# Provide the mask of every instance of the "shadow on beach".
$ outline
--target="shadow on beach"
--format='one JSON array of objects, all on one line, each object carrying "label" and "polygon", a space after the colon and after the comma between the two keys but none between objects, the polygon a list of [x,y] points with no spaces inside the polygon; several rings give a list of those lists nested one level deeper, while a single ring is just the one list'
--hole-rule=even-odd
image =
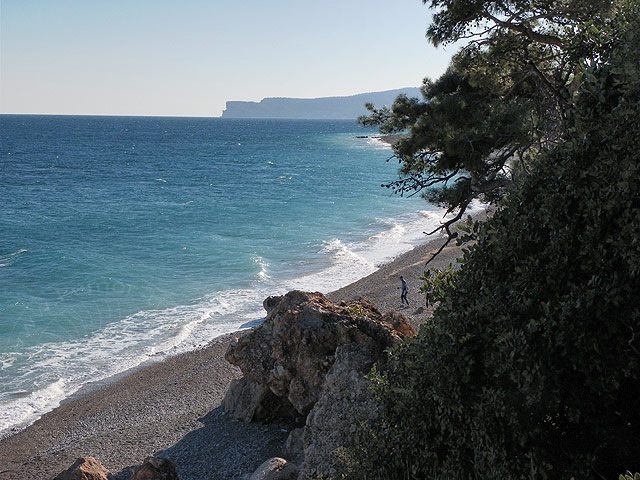
[{"label": "shadow on beach", "polygon": [[[181,480],[220,479],[239,479],[252,472],[266,459],[276,456],[281,456],[284,444],[292,425],[285,422],[256,422],[248,423],[236,420],[225,414],[223,407],[217,407],[199,420],[203,426],[186,434],[182,439],[169,448],[156,452],[155,456],[166,458],[173,462]],[[117,480],[127,480],[131,473],[131,468],[126,468],[113,477]]]}]

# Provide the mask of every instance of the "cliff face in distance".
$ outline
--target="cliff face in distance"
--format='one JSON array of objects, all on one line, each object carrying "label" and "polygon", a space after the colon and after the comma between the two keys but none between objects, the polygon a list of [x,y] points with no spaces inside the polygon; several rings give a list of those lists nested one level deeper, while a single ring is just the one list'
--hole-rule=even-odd
[{"label": "cliff face in distance", "polygon": [[420,97],[419,88],[408,87],[388,91],[365,93],[350,96],[307,99],[277,97],[279,98],[266,98],[259,102],[243,101],[226,101],[226,108],[222,114],[222,118],[288,119],[355,119],[359,116],[368,113],[364,106],[368,101],[379,107],[383,105],[391,106],[398,94],[403,93],[410,97]]}]

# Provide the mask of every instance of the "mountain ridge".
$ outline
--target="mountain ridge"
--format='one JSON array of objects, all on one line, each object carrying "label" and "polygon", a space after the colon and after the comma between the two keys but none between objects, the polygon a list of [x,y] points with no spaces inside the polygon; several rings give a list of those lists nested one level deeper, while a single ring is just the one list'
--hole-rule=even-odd
[{"label": "mountain ridge", "polygon": [[420,97],[420,90],[416,87],[405,87],[386,91],[360,93],[348,96],[337,96],[313,98],[267,97],[258,102],[250,101],[226,101],[226,107],[221,116],[223,118],[298,119],[355,119],[359,116],[367,113],[364,103],[372,103],[377,106],[386,105],[390,106],[398,95],[402,93],[412,97]]}]

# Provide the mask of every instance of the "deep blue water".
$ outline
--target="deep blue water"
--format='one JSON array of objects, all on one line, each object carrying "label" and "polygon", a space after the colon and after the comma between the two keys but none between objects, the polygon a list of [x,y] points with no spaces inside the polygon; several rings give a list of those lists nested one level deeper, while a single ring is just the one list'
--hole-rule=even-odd
[{"label": "deep blue water", "polygon": [[374,271],[376,266],[421,240],[425,224],[439,218],[422,200],[394,197],[379,185],[396,178],[397,162],[386,162],[392,151],[377,141],[356,137],[373,133],[349,121],[238,120],[194,118],[29,116],[1,115],[0,124],[0,431],[31,421],[88,382],[115,374],[153,358],[198,347],[216,336],[251,324],[263,316],[261,302],[266,296],[297,288],[329,292]]}]

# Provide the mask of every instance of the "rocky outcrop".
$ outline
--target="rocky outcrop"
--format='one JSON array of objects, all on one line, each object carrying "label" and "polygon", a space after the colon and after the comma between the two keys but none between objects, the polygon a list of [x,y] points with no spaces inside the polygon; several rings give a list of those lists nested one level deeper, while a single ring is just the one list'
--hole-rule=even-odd
[{"label": "rocky outcrop", "polygon": [[[296,477],[284,478],[338,478],[346,472],[363,426],[376,417],[378,409],[370,390],[370,382],[365,377],[375,362],[381,359],[385,350],[395,344],[403,337],[415,335],[415,331],[403,315],[393,311],[384,315],[370,302],[363,300],[334,304],[321,294],[293,291],[283,296],[267,298],[263,303],[268,315],[263,324],[240,338],[229,347],[226,356],[228,361],[240,367],[245,375],[228,390],[223,404],[227,412],[239,419],[247,421],[274,416],[306,416],[304,427],[292,430],[283,451],[284,456],[300,466]],[[284,463],[272,459],[273,466],[266,462],[251,478],[272,478],[266,472],[279,472]]]},{"label": "rocky outcrop", "polygon": [[56,476],[54,480],[108,480],[109,476],[109,471],[96,459],[92,457],[83,457],[77,459],[75,463],[70,468]]},{"label": "rocky outcrop", "polygon": [[[263,303],[268,315],[263,324],[231,344],[225,358],[231,363],[240,367],[244,375],[245,383],[236,385],[228,391],[224,403],[225,409],[237,418],[248,420],[273,415],[307,415],[319,399],[325,382],[325,378],[334,363],[336,349],[344,345],[357,344],[374,361],[381,357],[383,351],[398,342],[402,336],[416,335],[413,329],[404,316],[396,313],[381,315],[376,306],[365,300],[346,302],[334,304],[321,294],[293,291],[283,296],[267,298]],[[238,394],[253,396],[238,401]],[[275,396],[267,395],[267,390]],[[239,408],[245,404],[248,408]]]},{"label": "rocky outcrop", "polygon": [[135,470],[130,480],[178,480],[178,476],[174,466],[170,460],[157,457],[147,457],[142,465],[138,466]]},{"label": "rocky outcrop", "polygon": [[297,480],[299,473],[298,467],[290,462],[282,458],[274,457],[264,462],[247,480]]},{"label": "rocky outcrop", "polygon": [[377,405],[372,396],[370,389],[370,382],[363,377],[371,370],[373,360],[369,352],[360,345],[351,344],[339,347],[336,351],[336,359],[333,366],[327,375],[321,396],[307,417],[303,435],[303,448],[304,460],[300,468],[300,478],[338,478],[346,471],[353,448],[357,446],[358,431],[377,415]]}]

